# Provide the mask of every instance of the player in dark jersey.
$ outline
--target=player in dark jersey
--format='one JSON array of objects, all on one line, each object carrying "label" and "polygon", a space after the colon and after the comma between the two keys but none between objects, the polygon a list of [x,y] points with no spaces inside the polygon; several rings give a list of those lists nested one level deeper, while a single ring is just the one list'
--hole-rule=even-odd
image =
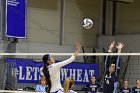
[{"label": "player in dark jersey", "polygon": [[[117,56],[112,56],[106,55],[105,58],[104,62],[105,66],[103,67],[105,67],[105,71],[108,70],[108,69],[110,65],[111,64],[115,64],[115,72],[116,76],[118,76],[120,69],[120,56],[119,55]],[[121,53],[122,49],[124,46],[124,44],[122,43],[118,43],[118,45],[116,45],[117,51],[117,53]],[[113,41],[110,45],[108,51],[108,53],[112,53],[112,51],[115,46],[115,41]]]},{"label": "player in dark jersey", "polygon": [[117,91],[118,81],[116,76],[114,72],[115,72],[115,64],[111,64],[109,68],[106,72],[104,78],[103,91],[103,93],[117,93]]},{"label": "player in dark jersey", "polygon": [[94,76],[91,77],[91,82],[90,83],[86,85],[87,90],[88,89],[87,93],[94,93],[99,92],[101,85],[97,82],[96,81],[96,77]]},{"label": "player in dark jersey", "polygon": [[[105,63],[104,61],[105,66],[104,77],[103,92],[104,93],[117,93],[117,89],[118,85],[117,76],[119,73],[120,65],[119,67],[120,63],[120,56],[114,56],[116,57],[108,56],[108,54],[105,58]],[[124,44],[122,43],[118,43],[118,45],[116,45],[117,51],[117,53],[121,53],[121,51],[124,46]],[[109,47],[108,53],[111,53],[115,45],[115,41],[113,41]]]},{"label": "player in dark jersey", "polygon": [[120,89],[120,93],[131,93],[131,90],[128,86],[128,81],[126,79],[123,83],[123,87]]},{"label": "player in dark jersey", "polygon": [[132,93],[140,93],[140,80],[136,80],[136,87],[133,87],[132,89]]}]

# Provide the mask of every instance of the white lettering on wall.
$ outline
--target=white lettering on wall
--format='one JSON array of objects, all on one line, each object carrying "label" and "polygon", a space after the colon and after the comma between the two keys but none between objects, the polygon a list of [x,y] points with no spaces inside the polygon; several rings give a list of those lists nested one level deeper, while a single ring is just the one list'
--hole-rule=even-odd
[{"label": "white lettering on wall", "polygon": [[59,71],[61,71],[61,77],[62,81],[66,79],[68,77],[67,72],[68,74],[68,69],[63,68]]},{"label": "white lettering on wall", "polygon": [[88,74],[87,70],[85,70],[83,82],[89,82],[88,78]]},{"label": "white lettering on wall", "polygon": [[7,4],[12,6],[16,6],[20,4],[17,0],[7,0]]},{"label": "white lettering on wall", "polygon": [[39,72],[39,68],[37,67],[33,67],[34,76],[34,80],[38,80],[37,77],[37,73]]},{"label": "white lettering on wall", "polygon": [[94,70],[89,70],[89,72],[90,76],[96,75],[95,74]]},{"label": "white lettering on wall", "polygon": [[32,67],[26,67],[26,80],[32,80],[31,72],[33,71]]},{"label": "white lettering on wall", "polygon": [[[67,77],[71,77],[75,80],[73,81],[80,82],[89,82],[90,77],[94,75],[95,75],[95,71],[94,70],[90,70],[84,69],[86,70],[78,69],[74,69],[62,68],[60,69],[61,75],[61,80],[64,81]],[[39,68],[41,67],[32,67],[26,66],[26,70],[24,67],[25,70],[23,72],[23,67],[21,66],[19,66],[19,70],[17,74],[18,76],[19,74],[19,80],[35,80],[35,81],[40,79],[40,75],[42,72],[43,67]]]},{"label": "white lettering on wall", "polygon": [[24,80],[25,78],[26,77],[22,75],[22,68],[24,67],[20,66],[19,67],[19,80]]},{"label": "white lettering on wall", "polygon": [[82,69],[77,69],[77,81],[80,82],[82,81],[82,75],[81,77],[82,73]]},{"label": "white lettering on wall", "polygon": [[71,76],[74,80],[75,81],[76,80],[75,76],[76,74],[75,73],[76,69],[69,69],[70,73],[70,78]]}]

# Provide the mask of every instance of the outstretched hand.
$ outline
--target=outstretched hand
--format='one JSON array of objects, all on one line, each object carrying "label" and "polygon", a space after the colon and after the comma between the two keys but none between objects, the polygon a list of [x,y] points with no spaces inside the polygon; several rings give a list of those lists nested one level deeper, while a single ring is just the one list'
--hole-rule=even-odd
[{"label": "outstretched hand", "polygon": [[74,57],[78,57],[77,56],[81,49],[81,45],[78,41],[76,44],[76,48],[77,50],[73,55]]},{"label": "outstretched hand", "polygon": [[109,49],[110,47],[112,49],[115,45],[115,41],[113,41],[110,45]]},{"label": "outstretched hand", "polygon": [[119,42],[117,46],[116,44],[116,48],[118,49],[118,53],[121,53],[121,51],[124,46],[124,44]]},{"label": "outstretched hand", "polygon": [[124,44],[119,42],[117,46],[116,44],[116,48],[118,49],[122,49],[124,46]]},{"label": "outstretched hand", "polygon": [[81,49],[81,44],[78,42],[76,42],[76,48],[79,53]]},{"label": "outstretched hand", "polygon": [[108,52],[112,52],[112,50],[115,45],[115,41],[114,41],[110,44]]}]

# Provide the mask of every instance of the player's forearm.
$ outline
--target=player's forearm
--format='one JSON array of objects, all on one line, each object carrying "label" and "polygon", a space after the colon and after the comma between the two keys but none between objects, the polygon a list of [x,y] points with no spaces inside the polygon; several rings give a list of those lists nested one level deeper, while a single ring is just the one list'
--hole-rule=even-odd
[{"label": "player's forearm", "polygon": [[76,58],[78,55],[78,53],[81,51],[77,51],[72,55]]},{"label": "player's forearm", "polygon": [[117,53],[121,53],[121,49],[119,49],[118,48]]},{"label": "player's forearm", "polygon": [[60,68],[70,63],[75,60],[75,56],[72,55],[70,58],[61,62],[55,64],[57,65],[54,65],[58,68]]}]

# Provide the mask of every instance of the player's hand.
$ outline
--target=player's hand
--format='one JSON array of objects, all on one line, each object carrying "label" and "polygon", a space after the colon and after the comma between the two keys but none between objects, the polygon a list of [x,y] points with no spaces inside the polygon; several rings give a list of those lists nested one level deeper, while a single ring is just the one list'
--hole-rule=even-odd
[{"label": "player's hand", "polygon": [[116,44],[116,48],[118,49],[118,53],[121,53],[121,51],[124,46],[124,44],[119,42],[117,46]]},{"label": "player's hand", "polygon": [[115,41],[114,41],[110,44],[108,52],[112,52],[112,50],[115,45]]},{"label": "player's hand", "polygon": [[118,49],[122,49],[124,46],[124,44],[119,42],[117,46],[116,44],[116,48]]},{"label": "player's hand", "polygon": [[81,49],[81,45],[78,41],[76,44],[76,48],[77,50],[73,55],[74,57],[78,57],[77,56]]},{"label": "player's hand", "polygon": [[116,44],[116,48],[118,49],[122,49],[124,46],[124,44],[119,42],[117,46]]},{"label": "player's hand", "polygon": [[78,42],[76,42],[76,48],[79,53],[81,49],[81,44]]}]

